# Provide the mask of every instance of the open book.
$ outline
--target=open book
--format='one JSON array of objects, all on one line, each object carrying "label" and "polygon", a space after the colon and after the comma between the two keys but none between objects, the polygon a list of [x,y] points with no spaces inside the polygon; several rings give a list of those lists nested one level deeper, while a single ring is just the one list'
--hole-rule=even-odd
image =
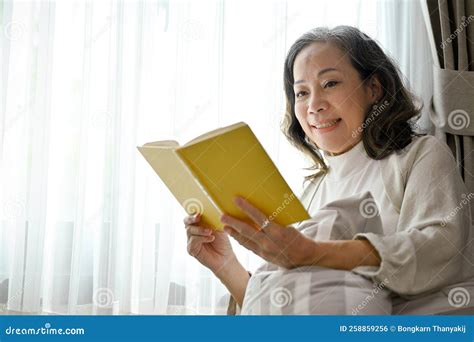
[{"label": "open book", "polygon": [[286,226],[290,224],[308,219],[309,215],[299,200],[294,194],[248,125],[244,121],[203,134],[180,147],[177,141],[168,140],[149,143],[137,148],[148,162],[188,214],[201,213],[203,225],[221,231],[224,225],[220,221],[221,215],[225,213],[256,226],[236,205],[233,200],[236,195],[243,197],[266,214],[269,220]]}]

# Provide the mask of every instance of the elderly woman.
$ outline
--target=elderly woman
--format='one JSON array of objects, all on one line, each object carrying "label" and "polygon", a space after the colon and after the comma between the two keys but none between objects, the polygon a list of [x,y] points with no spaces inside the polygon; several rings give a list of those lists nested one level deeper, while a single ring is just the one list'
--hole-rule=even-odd
[{"label": "elderly woman", "polygon": [[[220,232],[201,226],[199,216],[189,216],[184,220],[188,238],[188,252],[215,274],[227,288],[242,314],[391,314],[393,296],[411,297],[432,292],[474,276],[470,208],[465,204],[467,191],[448,147],[434,137],[415,134],[412,127],[419,114],[412,95],[403,84],[399,70],[376,42],[354,27],[341,26],[333,29],[317,28],[301,36],[289,49],[284,68],[284,86],[287,103],[283,131],[290,142],[314,161],[313,175],[309,176],[301,199],[313,218],[293,226],[285,227],[269,221],[258,208],[259,204],[236,198],[236,203],[260,229],[227,215],[221,217],[226,232]],[[228,234],[240,244],[267,261],[252,274],[248,273],[238,260],[231,247]]]}]

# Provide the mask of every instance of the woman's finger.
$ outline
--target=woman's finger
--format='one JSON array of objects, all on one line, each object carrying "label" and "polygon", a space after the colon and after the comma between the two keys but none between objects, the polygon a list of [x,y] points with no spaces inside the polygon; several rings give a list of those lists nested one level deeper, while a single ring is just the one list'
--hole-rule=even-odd
[{"label": "woman's finger", "polygon": [[186,229],[188,236],[195,236],[193,235],[202,236],[208,236],[212,234],[212,230],[208,228],[201,227],[201,226],[192,225],[188,225],[187,224]]},{"label": "woman's finger", "polygon": [[259,252],[260,248],[256,243],[233,230],[234,229],[228,229],[230,230],[226,230],[231,237],[235,239],[238,243],[247,249],[250,250],[259,256]]},{"label": "woman's finger", "polygon": [[200,214],[196,214],[198,215],[190,215],[186,216],[183,220],[183,223],[186,225],[195,223],[199,222],[201,218]]},{"label": "woman's finger", "polygon": [[252,226],[229,215],[221,215],[221,222],[228,226],[228,228],[234,230],[241,235],[248,239],[254,241],[258,245],[263,238],[263,233]]},{"label": "woman's finger", "polygon": [[187,246],[187,250],[190,255],[193,256],[197,255],[203,243],[208,243],[213,242],[215,238],[212,234],[211,236],[191,236],[188,241]]},{"label": "woman's finger", "polygon": [[244,198],[237,196],[234,201],[237,206],[252,219],[253,222],[255,222],[257,226],[261,227],[268,219],[266,215]]}]

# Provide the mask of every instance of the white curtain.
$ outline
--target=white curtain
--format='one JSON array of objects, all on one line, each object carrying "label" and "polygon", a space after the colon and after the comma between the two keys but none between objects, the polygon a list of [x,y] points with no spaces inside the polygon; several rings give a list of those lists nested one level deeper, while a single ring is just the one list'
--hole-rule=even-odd
[{"label": "white curtain", "polygon": [[[138,152],[136,146],[150,141],[173,139],[183,143],[208,130],[240,121],[248,122],[295,192],[300,193],[306,160],[286,142],[279,129],[284,109],[282,75],[285,53],[293,41],[302,33],[317,26],[353,25],[378,38],[381,43],[392,43],[395,31],[400,45],[408,51],[420,43],[410,38],[412,31],[400,29],[400,23],[381,20],[380,11],[390,4],[384,1],[187,1],[162,0],[158,1],[46,2],[1,2],[0,177],[0,311],[8,313],[109,314],[225,314],[227,293],[220,282],[186,252],[186,238],[182,222],[185,213]],[[234,244],[240,260],[250,271],[258,266],[261,260]],[[404,71],[419,70],[418,59],[402,59]],[[415,76],[420,80],[431,73]],[[399,45],[385,44],[398,50]]]},{"label": "white curtain", "polygon": [[434,134],[434,128],[429,118],[429,107],[431,98],[433,91],[433,81],[432,70],[433,62],[426,25],[423,20],[423,15],[420,1],[408,0],[384,0],[383,5],[378,7],[378,18],[382,24],[378,26],[377,38],[381,43],[385,50],[399,65],[406,79],[407,84],[423,104],[422,115],[418,123],[419,131]]}]

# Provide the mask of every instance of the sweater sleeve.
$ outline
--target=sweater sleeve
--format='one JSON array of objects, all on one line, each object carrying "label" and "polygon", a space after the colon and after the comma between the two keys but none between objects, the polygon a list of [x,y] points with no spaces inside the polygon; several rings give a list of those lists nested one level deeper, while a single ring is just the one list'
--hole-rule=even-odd
[{"label": "sweater sleeve", "polygon": [[405,185],[398,224],[394,233],[389,235],[369,233],[356,234],[353,239],[367,239],[374,247],[382,259],[379,267],[361,266],[354,268],[353,272],[369,277],[376,282],[380,282],[393,291],[403,296],[415,295],[437,289],[462,280],[472,275],[472,266],[473,260],[471,236],[471,222],[470,201],[474,201],[474,194],[469,194],[462,180],[453,157],[447,146],[433,139],[429,139],[411,153],[416,153],[405,173]]}]

